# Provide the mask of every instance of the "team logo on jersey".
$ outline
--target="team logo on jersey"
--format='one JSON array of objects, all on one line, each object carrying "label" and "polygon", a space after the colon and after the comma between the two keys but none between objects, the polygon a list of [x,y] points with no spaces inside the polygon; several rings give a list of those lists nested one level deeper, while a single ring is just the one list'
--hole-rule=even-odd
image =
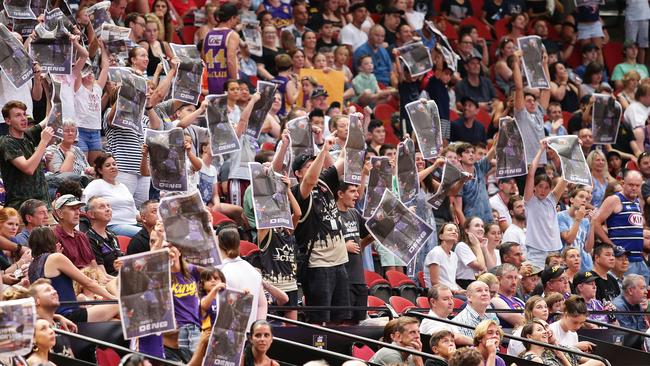
[{"label": "team logo on jersey", "polygon": [[629,223],[635,226],[642,226],[643,224],[643,217],[641,214],[637,213],[632,213],[634,214],[629,215],[628,222],[629,220]]},{"label": "team logo on jersey", "polygon": [[223,39],[223,35],[219,34],[208,35],[208,45],[212,46],[216,46],[221,45]]}]

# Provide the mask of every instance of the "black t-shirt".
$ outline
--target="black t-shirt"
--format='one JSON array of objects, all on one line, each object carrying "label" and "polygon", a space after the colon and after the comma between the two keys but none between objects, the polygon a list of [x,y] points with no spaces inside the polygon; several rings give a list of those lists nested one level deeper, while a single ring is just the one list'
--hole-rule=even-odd
[{"label": "black t-shirt", "polygon": [[144,228],[137,233],[132,238],[127,248],[127,255],[130,255],[150,251],[150,236],[148,231]]},{"label": "black t-shirt", "polygon": [[321,37],[319,40],[318,38],[316,45],[316,49],[318,50],[324,47],[328,47],[332,49],[339,45],[339,44],[337,40],[333,38],[331,43],[329,43],[325,42]]},{"label": "black t-shirt", "polygon": [[[578,111],[574,113],[573,113],[569,121],[568,126],[568,134],[572,134],[577,135],[580,129],[584,128],[583,125],[582,121],[583,113],[582,111]],[[587,128],[591,128],[591,123],[589,123],[589,125],[585,127]]]},{"label": "black t-shirt", "polygon": [[[630,142],[634,141],[635,139],[633,132],[629,128],[626,123],[620,123],[616,141],[612,146],[615,149],[619,151],[624,153],[633,154],[633,152],[630,146]],[[626,161],[622,162],[626,164]]]},{"label": "black t-shirt", "polygon": [[106,233],[108,237],[105,238],[98,234],[92,227],[86,234],[90,243],[92,249],[95,256],[96,261],[98,265],[103,265],[108,275],[117,276],[117,270],[115,269],[113,264],[116,259],[122,255],[119,246],[117,238],[114,234],[107,230]]},{"label": "black t-shirt", "polygon": [[464,118],[461,118],[451,123],[451,129],[450,142],[466,142],[474,145],[480,142],[486,143],[486,137],[485,130],[482,124],[478,121],[474,121],[471,128],[467,128],[464,124]]},{"label": "black t-shirt", "polygon": [[264,47],[263,48],[263,53],[261,57],[255,56],[250,56],[254,61],[259,64],[260,63],[264,64],[267,71],[272,75],[277,75],[277,71],[275,63],[275,58],[277,55],[285,53],[285,51],[279,48],[277,51]]},{"label": "black t-shirt", "polygon": [[[344,242],[351,240],[359,244],[360,244],[361,237],[366,237],[368,232],[365,226],[365,221],[357,210],[351,207],[347,212],[339,211],[341,219]],[[358,254],[348,253],[349,262],[346,265],[350,284],[365,284],[364,267],[363,268],[362,252]]]},{"label": "black t-shirt", "polygon": [[608,273],[607,276],[607,280],[602,279],[600,276],[596,277],[596,281],[595,282],[597,287],[596,294],[596,299],[602,301],[604,300],[611,301],[620,294],[621,290],[616,279],[612,275]]}]

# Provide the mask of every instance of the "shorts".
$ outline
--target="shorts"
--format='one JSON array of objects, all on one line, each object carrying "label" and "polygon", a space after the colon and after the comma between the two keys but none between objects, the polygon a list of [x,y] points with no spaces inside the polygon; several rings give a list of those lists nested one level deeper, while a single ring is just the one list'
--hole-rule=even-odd
[{"label": "shorts", "polygon": [[88,129],[84,128],[78,128],[78,147],[85,153],[92,151],[103,151],[102,147],[101,130]]},{"label": "shorts", "polygon": [[[341,264],[333,267],[328,267],[308,268],[306,275],[309,284],[305,289],[306,306],[350,306],[349,289],[349,282],[345,264]],[[347,310],[327,310],[323,311],[312,311],[308,312],[308,317],[310,322],[323,322],[348,320],[352,316],[351,311]]]},{"label": "shorts", "polygon": [[649,48],[649,28],[650,20],[629,21],[625,20],[625,40],[631,40],[637,42],[640,48]]},{"label": "shorts", "polygon": [[66,318],[76,324],[83,323],[88,321],[88,316],[87,309],[83,308],[78,308],[71,311],[64,315]]},{"label": "shorts", "polygon": [[201,328],[195,324],[185,324],[179,328],[178,341],[179,350],[183,351],[186,350],[192,352],[192,353],[196,351],[201,334]]},{"label": "shorts", "polygon": [[602,24],[599,20],[595,22],[585,23],[578,23],[577,27],[578,29],[578,40],[590,39],[595,38],[600,38],[604,37]]},{"label": "shorts", "polygon": [[[350,300],[350,306],[367,307],[368,305],[368,296],[369,292],[366,284],[349,284]],[[357,322],[367,319],[367,310],[353,310],[351,320]]]}]

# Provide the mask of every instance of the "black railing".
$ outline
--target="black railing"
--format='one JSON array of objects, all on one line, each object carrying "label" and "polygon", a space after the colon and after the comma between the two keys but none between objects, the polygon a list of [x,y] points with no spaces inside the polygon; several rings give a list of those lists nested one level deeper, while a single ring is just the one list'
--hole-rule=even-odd
[{"label": "black railing", "polygon": [[272,342],[277,342],[287,344],[291,346],[302,348],[310,351],[337,358],[347,360],[360,361],[373,366],[380,366],[380,365],[373,363],[351,356],[321,348],[303,344],[293,341],[278,337],[274,337]]}]

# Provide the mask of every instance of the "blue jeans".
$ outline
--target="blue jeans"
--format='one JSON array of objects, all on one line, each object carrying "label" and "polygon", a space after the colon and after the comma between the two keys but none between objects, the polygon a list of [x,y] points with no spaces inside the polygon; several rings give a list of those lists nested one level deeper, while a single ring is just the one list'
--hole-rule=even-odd
[{"label": "blue jeans", "polygon": [[115,234],[119,236],[126,236],[130,238],[131,238],[137,234],[137,233],[143,228],[135,225],[117,224],[115,225],[109,225],[108,228],[109,229]]},{"label": "blue jeans", "polygon": [[102,147],[101,130],[89,129],[78,127],[78,147],[85,153],[92,151],[101,151],[104,149]]},{"label": "blue jeans", "polygon": [[196,351],[197,346],[200,339],[201,333],[200,327],[194,324],[185,324],[179,328],[178,341],[178,345],[180,350],[188,350],[192,353]]}]

